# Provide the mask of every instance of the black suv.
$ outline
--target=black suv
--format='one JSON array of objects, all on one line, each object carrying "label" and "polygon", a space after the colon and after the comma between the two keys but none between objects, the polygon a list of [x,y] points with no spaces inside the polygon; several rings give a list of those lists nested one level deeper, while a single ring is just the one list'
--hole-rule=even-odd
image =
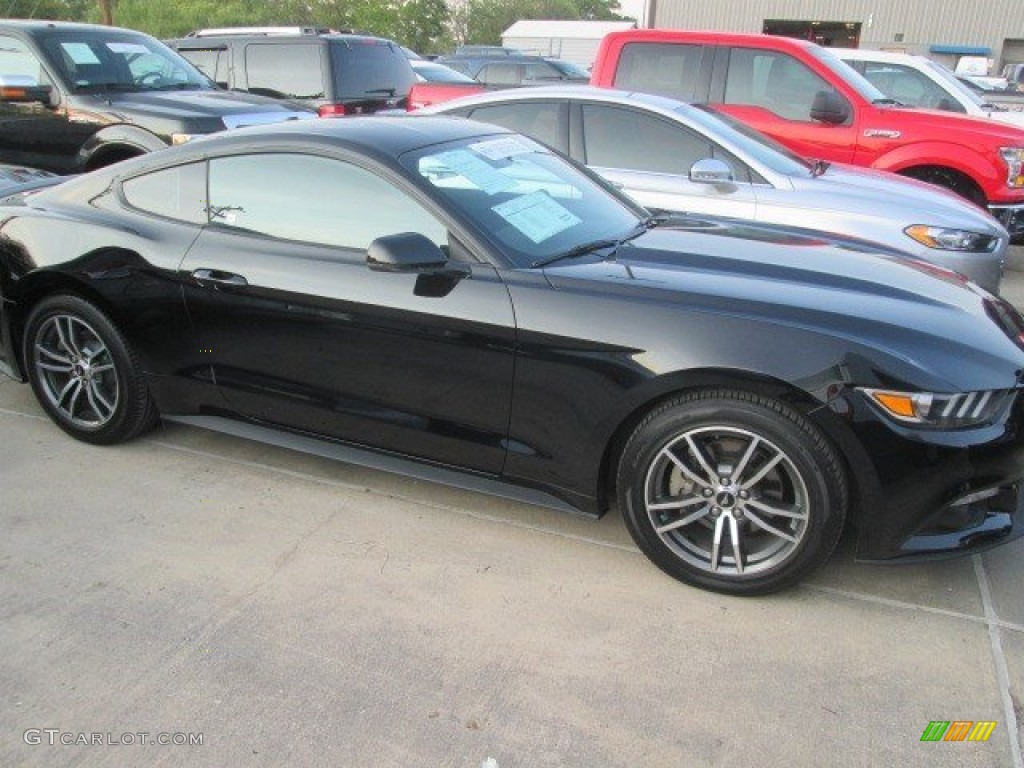
[{"label": "black suv", "polygon": [[81,172],[227,128],[313,116],[312,110],[290,108],[274,100],[223,92],[175,52],[143,33],[103,26],[56,22],[0,20],[0,161],[37,167],[60,173]]},{"label": "black suv", "polygon": [[299,28],[241,28],[235,31],[230,28],[197,32],[167,43],[223,88],[282,99],[316,108],[322,116],[371,113],[383,109],[404,108],[409,90],[416,79],[405,54],[397,43],[385,39],[354,34],[332,33]]},{"label": "black suv", "polygon": [[562,59],[537,56],[496,54],[458,54],[439,57],[437,61],[485,84],[502,86],[552,84],[560,82],[589,83],[591,74],[574,63]]}]

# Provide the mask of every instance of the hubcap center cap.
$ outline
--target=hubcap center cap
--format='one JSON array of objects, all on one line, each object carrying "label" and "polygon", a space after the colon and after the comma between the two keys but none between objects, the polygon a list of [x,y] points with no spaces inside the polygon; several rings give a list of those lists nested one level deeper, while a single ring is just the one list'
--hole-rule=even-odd
[{"label": "hubcap center cap", "polygon": [[736,497],[733,493],[726,491],[720,491],[715,498],[716,504],[724,509],[730,509],[736,505]]}]

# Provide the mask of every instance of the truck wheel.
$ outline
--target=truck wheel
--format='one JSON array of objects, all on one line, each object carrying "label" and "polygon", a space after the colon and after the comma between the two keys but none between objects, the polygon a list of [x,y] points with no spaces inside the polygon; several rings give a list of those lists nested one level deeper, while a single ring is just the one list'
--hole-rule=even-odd
[{"label": "truck wheel", "polygon": [[940,167],[909,168],[901,172],[902,175],[942,187],[946,188],[982,208],[987,208],[987,201],[984,194],[973,180],[961,173],[952,169]]}]

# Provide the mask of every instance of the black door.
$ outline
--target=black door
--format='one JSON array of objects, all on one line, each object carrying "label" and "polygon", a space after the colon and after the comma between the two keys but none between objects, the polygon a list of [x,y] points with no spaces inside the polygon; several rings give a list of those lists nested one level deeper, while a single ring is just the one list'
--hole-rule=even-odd
[{"label": "black door", "polygon": [[447,228],[415,200],[376,173],[337,159],[298,154],[267,154],[215,159],[210,162],[209,193],[211,224],[197,240],[184,262],[187,307],[228,408],[253,418],[421,458],[496,473],[502,468],[513,377],[514,319],[508,291],[491,266],[473,263],[470,277],[454,278],[370,271],[365,264],[365,247],[376,237],[408,231],[421,232],[440,245],[448,242]]}]

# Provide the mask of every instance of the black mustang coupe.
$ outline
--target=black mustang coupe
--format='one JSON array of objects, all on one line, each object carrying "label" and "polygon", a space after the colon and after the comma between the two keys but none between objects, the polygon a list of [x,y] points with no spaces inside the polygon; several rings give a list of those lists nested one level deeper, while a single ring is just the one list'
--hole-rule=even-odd
[{"label": "black mustang coupe", "polygon": [[878,248],[766,225],[653,217],[587,172],[523,136],[452,118],[369,118],[264,126],[206,138],[110,167],[0,205],[0,367],[29,383],[53,422],[79,440],[105,445],[137,436],[162,415],[361,459],[528,493],[596,516],[616,501],[638,546],[664,571],[695,586],[737,594],[761,594],[793,584],[829,557],[848,518],[855,524],[860,559],[910,559],[980,551],[1022,534],[1024,320],[1010,305],[953,275]]}]

